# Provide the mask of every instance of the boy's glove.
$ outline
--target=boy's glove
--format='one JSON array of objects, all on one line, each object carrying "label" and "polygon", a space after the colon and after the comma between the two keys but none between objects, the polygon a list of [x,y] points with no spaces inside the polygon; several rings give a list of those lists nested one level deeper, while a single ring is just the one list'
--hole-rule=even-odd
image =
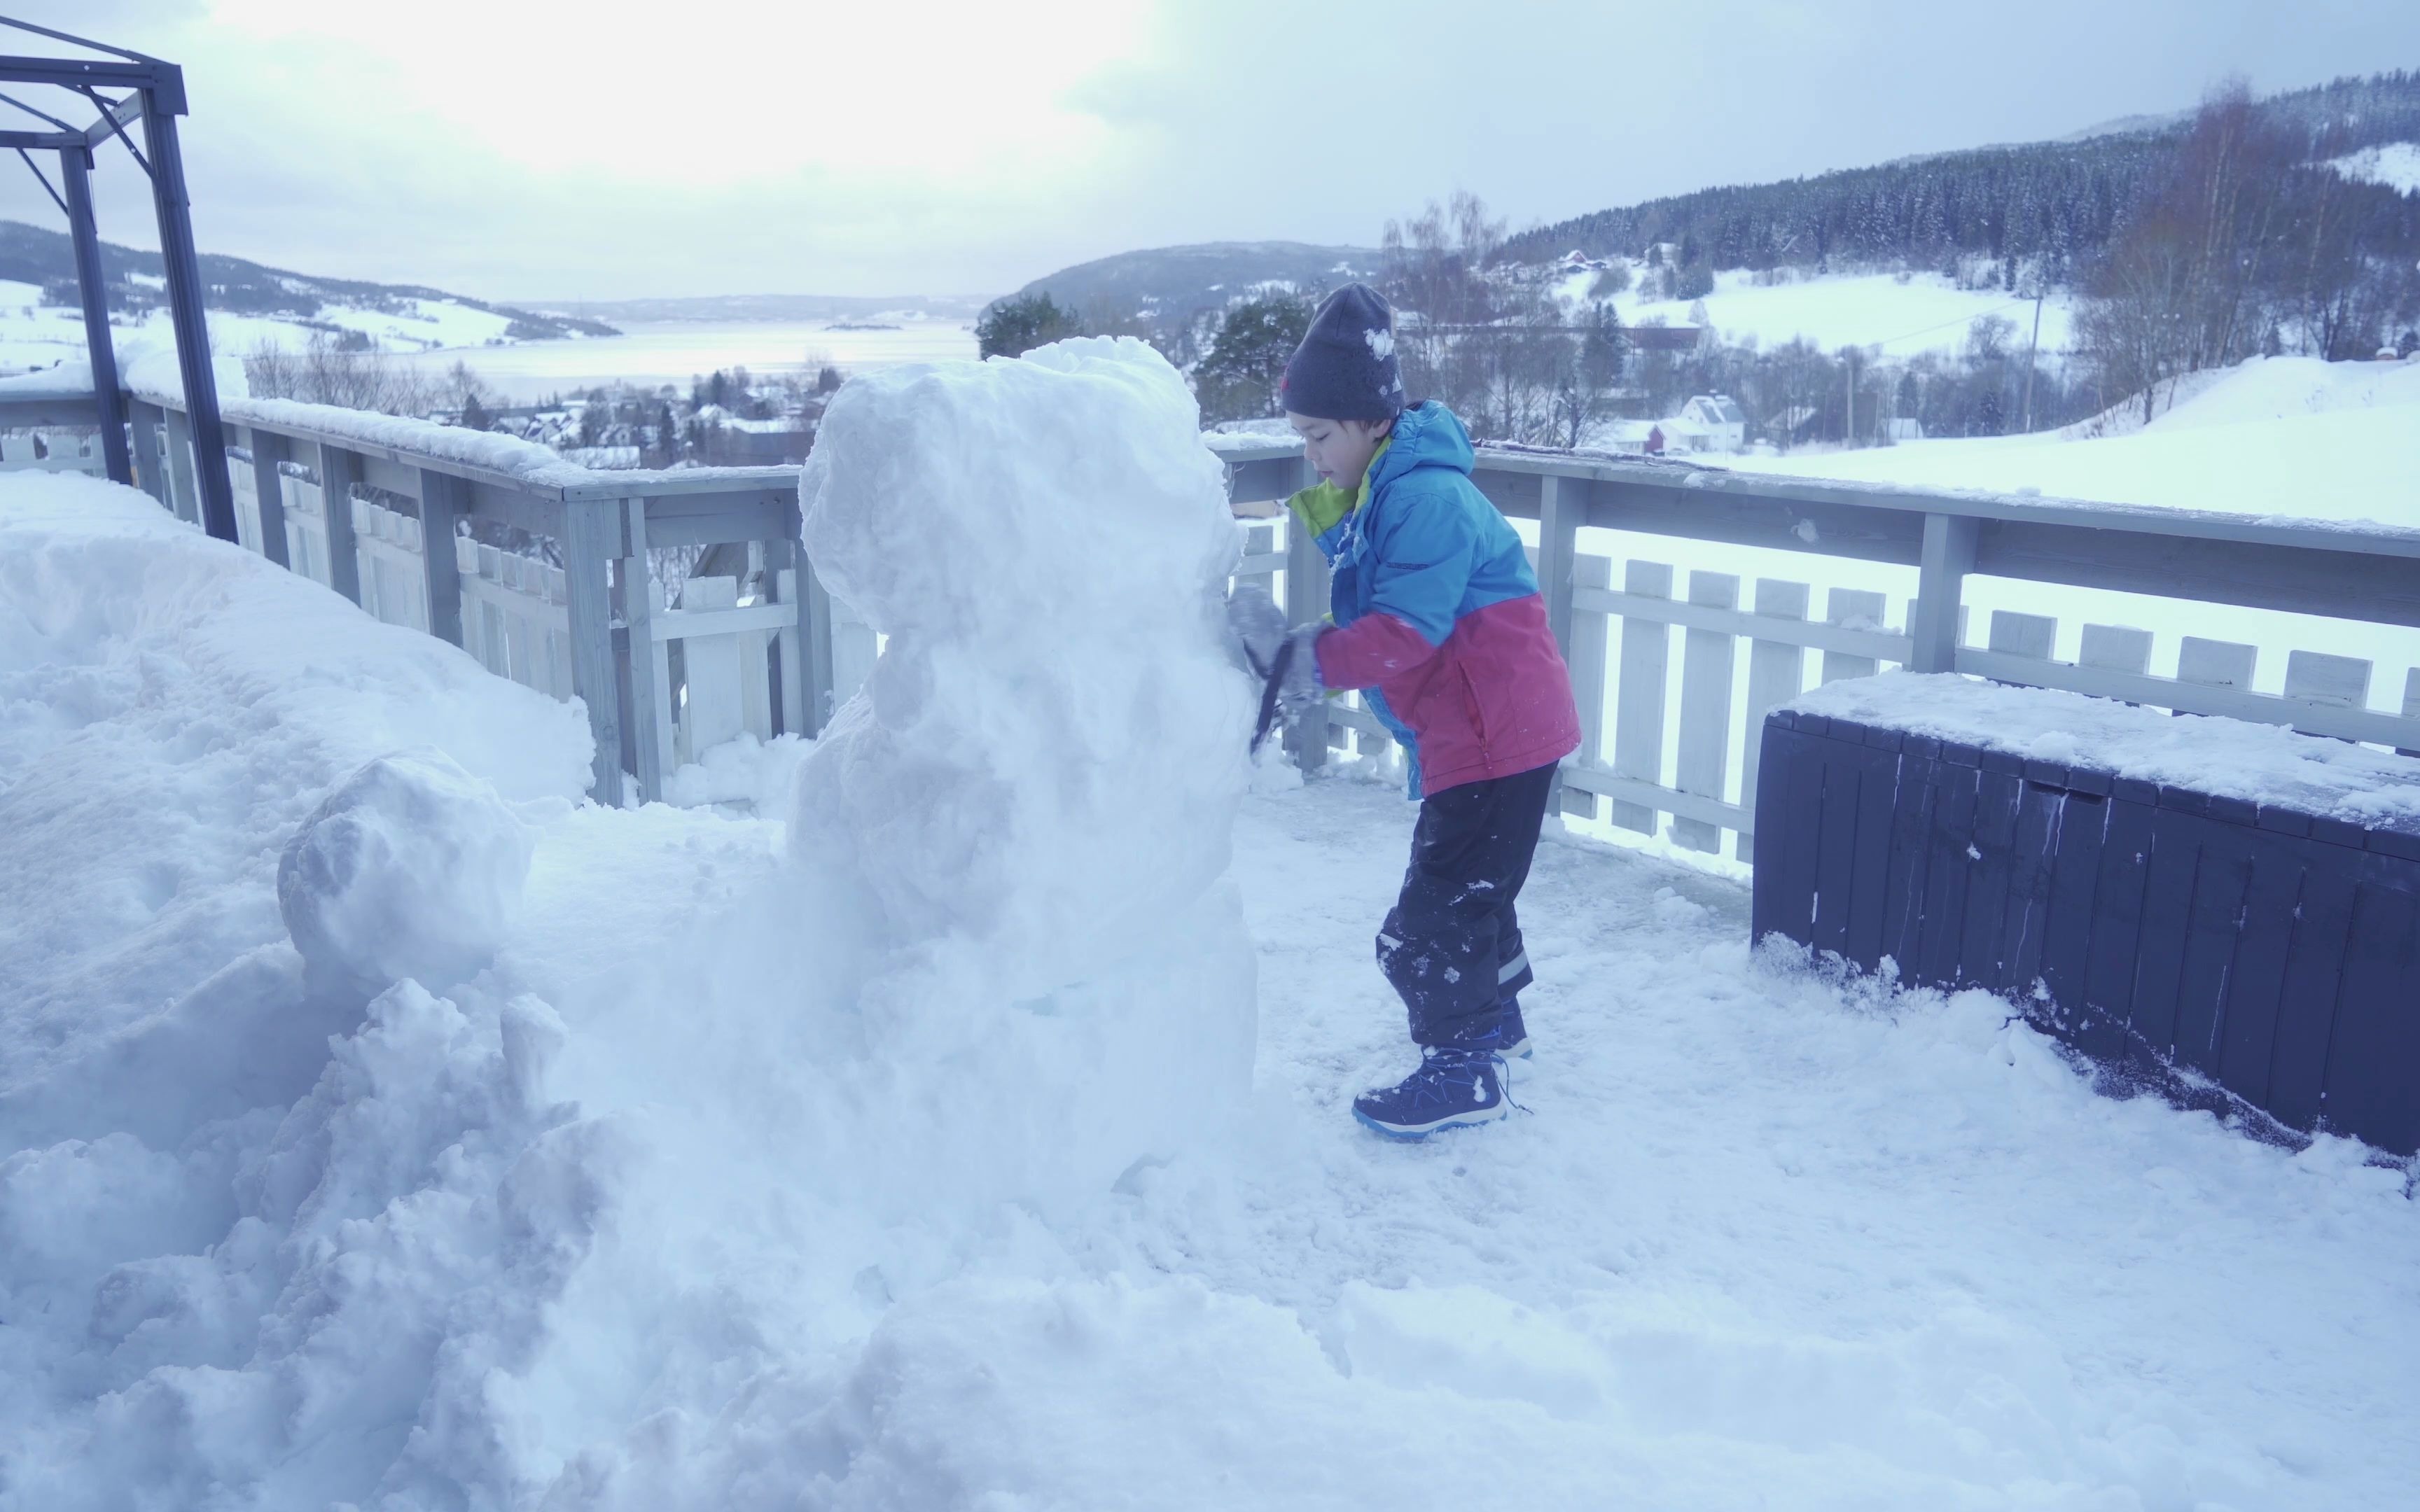
[{"label": "boy's glove", "polygon": [[1278,649],[1286,638],[1288,626],[1284,612],[1276,605],[1266,588],[1259,583],[1239,583],[1230,594],[1224,603],[1232,646],[1243,667],[1258,679],[1265,683],[1274,665]]},{"label": "boy's glove", "polygon": [[1314,706],[1326,690],[1319,672],[1315,647],[1319,637],[1331,627],[1321,622],[1299,625],[1288,632],[1278,652],[1269,677],[1278,709],[1290,716]]},{"label": "boy's glove", "polygon": [[1239,584],[1225,600],[1232,646],[1248,671],[1263,683],[1263,695],[1251,748],[1257,749],[1281,714],[1291,714],[1311,705],[1322,694],[1314,643],[1326,626],[1316,623],[1289,629],[1283,614],[1263,585]]}]

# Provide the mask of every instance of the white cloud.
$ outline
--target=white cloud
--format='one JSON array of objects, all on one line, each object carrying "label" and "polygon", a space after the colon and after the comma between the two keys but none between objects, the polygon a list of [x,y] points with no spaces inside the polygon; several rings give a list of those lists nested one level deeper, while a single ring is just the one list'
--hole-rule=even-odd
[{"label": "white cloud", "polygon": [[[2231,69],[2270,89],[2420,57],[2420,10],[2406,0],[2208,0],[2110,8],[2103,0],[2033,0],[2019,28],[1995,10],[1947,10],[1929,0],[1701,0],[1696,6],[1548,0],[1488,7],[1451,0],[1075,0],[1025,4],[895,0],[628,5],[619,0],[18,0],[9,10],[183,63],[194,104],[185,140],[204,247],[329,275],[427,283],[493,298],[769,291],[1001,292],[1063,265],[1135,247],[1264,237],[1373,245],[1385,220],[1466,186],[1518,225],[1716,183],[1755,181],[1990,141],[2055,135],[2120,114],[2181,107]],[[148,243],[147,185],[119,157],[97,179],[111,237]],[[57,215],[27,176],[0,174],[0,216],[53,224]]]}]

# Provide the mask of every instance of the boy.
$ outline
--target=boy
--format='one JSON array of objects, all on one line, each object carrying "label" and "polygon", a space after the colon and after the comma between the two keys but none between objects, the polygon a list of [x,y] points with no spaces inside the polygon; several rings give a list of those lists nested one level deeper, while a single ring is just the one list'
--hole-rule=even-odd
[{"label": "boy", "polygon": [[[1403,1139],[1507,1116],[1506,1059],[1529,1051],[1515,995],[1531,981],[1513,903],[1530,866],[1557,763],[1580,743],[1573,688],[1519,537],[1470,480],[1473,448],[1458,418],[1434,400],[1405,408],[1388,305],[1357,282],[1326,299],[1283,373],[1280,399],[1323,482],[1288,501],[1299,527],[1312,532],[1332,570],[1332,624],[1296,626],[1255,662],[1275,678],[1280,706],[1299,709],[1331,689],[1362,688],[1371,710],[1413,754],[1410,788],[1421,802],[1403,891],[1376,938],[1378,964],[1404,1000],[1423,1064],[1401,1083],[1357,1097],[1355,1116],[1375,1131]],[[1238,608],[1238,627],[1249,643],[1254,611]]]}]

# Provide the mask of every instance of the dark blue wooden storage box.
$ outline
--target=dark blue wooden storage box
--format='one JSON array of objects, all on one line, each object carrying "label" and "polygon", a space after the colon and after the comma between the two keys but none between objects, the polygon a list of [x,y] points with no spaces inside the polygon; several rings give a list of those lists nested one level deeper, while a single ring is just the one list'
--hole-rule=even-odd
[{"label": "dark blue wooden storage box", "polygon": [[2400,1155],[2420,1149],[2420,836],[2080,769],[1805,712],[1777,710],[1765,720],[1757,803],[1753,927],[1757,939],[1774,932],[1870,970],[1892,957],[1904,981],[1944,988],[1978,987],[2013,997],[2038,1025],[2101,1062],[2186,1085],[2203,1077],[2294,1129],[2347,1134]]}]

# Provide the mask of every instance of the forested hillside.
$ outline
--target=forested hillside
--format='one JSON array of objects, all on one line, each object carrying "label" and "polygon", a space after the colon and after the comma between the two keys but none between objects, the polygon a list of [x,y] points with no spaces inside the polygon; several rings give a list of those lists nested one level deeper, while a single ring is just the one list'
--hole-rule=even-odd
[{"label": "forested hillside", "polygon": [[[505,316],[513,340],[554,339],[576,334],[612,335],[615,329],[599,321],[498,305],[427,286],[388,285],[301,274],[236,257],[204,253],[197,258],[209,307],[241,314],[312,319],[330,305],[360,310],[393,310],[413,301],[438,301]],[[79,303],[71,245],[66,234],[17,222],[0,221],[0,279],[40,286],[47,301],[72,307]],[[100,248],[110,309],[121,316],[165,304],[161,255],[103,241]]]},{"label": "forested hillside", "polygon": [[[2191,126],[2191,114],[2155,127],[2070,141],[1981,147],[1761,185],[1719,187],[1585,215],[1512,236],[1500,253],[1508,262],[1543,263],[1575,249],[1595,256],[1642,256],[1655,243],[1675,245],[1683,266],[1702,260],[1715,270],[1894,264],[1927,267],[1965,254],[2042,262],[2055,279],[2105,247],[2152,192]],[[2263,99],[2255,106],[2261,122],[2287,139],[2302,163],[2316,164],[2366,147],[2420,139],[2420,72],[2407,69],[2332,83]],[[2364,186],[2356,210],[2388,244],[2420,249],[2420,205],[2380,186]]]}]

